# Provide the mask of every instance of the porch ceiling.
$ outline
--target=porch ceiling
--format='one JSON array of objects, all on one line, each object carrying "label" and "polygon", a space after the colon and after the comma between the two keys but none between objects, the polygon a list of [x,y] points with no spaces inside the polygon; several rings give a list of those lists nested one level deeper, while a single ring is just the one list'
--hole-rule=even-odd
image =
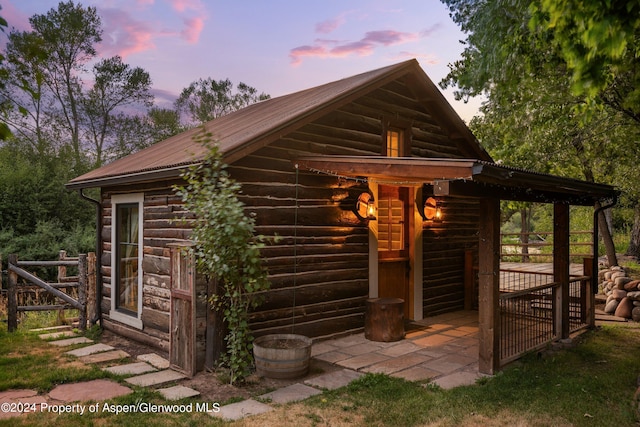
[{"label": "porch ceiling", "polygon": [[414,157],[396,158],[376,156],[314,156],[298,158],[296,162],[300,168],[322,173],[351,177],[359,177],[378,182],[433,185],[433,195],[483,198],[490,197],[506,200],[512,200],[548,203],[564,203],[589,206],[598,201],[614,199],[617,195],[617,191],[613,186],[593,183],[513,168],[474,159],[419,158]]}]

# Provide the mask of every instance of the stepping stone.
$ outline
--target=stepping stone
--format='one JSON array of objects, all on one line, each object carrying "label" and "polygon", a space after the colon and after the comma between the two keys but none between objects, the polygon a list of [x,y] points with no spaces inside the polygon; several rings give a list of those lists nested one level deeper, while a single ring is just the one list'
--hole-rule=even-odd
[{"label": "stepping stone", "polygon": [[84,401],[94,400],[95,401],[101,401],[128,394],[130,394],[132,390],[111,380],[100,379],[92,381],[68,384],[64,384],[56,387],[48,394],[51,399],[65,402]]},{"label": "stepping stone", "polygon": [[71,330],[71,327],[68,325],[60,325],[62,326],[57,326],[41,328],[31,329],[30,332],[47,332],[62,331]]},{"label": "stepping stone", "polygon": [[66,352],[67,354],[78,357],[86,356],[111,350],[114,350],[114,347],[105,344],[100,343],[81,348]]},{"label": "stepping stone", "polygon": [[55,332],[44,334],[38,335],[39,338],[43,340],[53,339],[67,337],[76,337],[77,335],[76,333],[70,330],[66,330],[66,331]]},{"label": "stepping stone", "polygon": [[480,376],[476,373],[470,372],[460,371],[447,375],[443,376],[433,381],[433,383],[439,386],[444,389],[450,389],[461,386],[470,385],[474,385]]},{"label": "stepping stone", "polygon": [[113,350],[89,355],[80,357],[79,360],[84,363],[88,364],[95,363],[100,363],[118,360],[130,357],[129,354],[122,350]]},{"label": "stepping stone", "polygon": [[283,404],[306,399],[312,396],[323,393],[320,390],[300,383],[296,383],[287,387],[259,396],[260,399],[269,399],[272,403]]},{"label": "stepping stone", "polygon": [[49,344],[61,347],[74,345],[77,344],[93,343],[93,341],[85,337],[78,337],[74,338],[70,338],[62,340],[54,341],[50,341]]},{"label": "stepping stone", "polygon": [[168,369],[171,363],[166,359],[162,357],[155,353],[148,353],[150,354],[145,354],[137,356],[137,359],[148,363],[159,369]]},{"label": "stepping stone", "polygon": [[332,390],[348,385],[349,383],[363,375],[364,374],[347,369],[342,370],[329,373],[306,380],[304,383],[311,386],[323,389]]},{"label": "stepping stone", "polygon": [[168,400],[179,400],[184,398],[193,397],[200,395],[200,392],[191,388],[179,385],[177,385],[172,387],[159,389],[157,390]]},{"label": "stepping stone", "polygon": [[131,384],[139,386],[150,386],[157,385],[165,383],[182,379],[187,378],[186,376],[182,374],[172,370],[164,370],[162,371],[150,373],[128,378],[125,381]]},{"label": "stepping stone", "polygon": [[118,365],[110,367],[104,368],[102,370],[113,374],[120,375],[138,375],[157,371],[154,367],[150,365],[145,362],[138,362],[122,365]]},{"label": "stepping stone", "polygon": [[270,406],[251,399],[227,405],[220,407],[220,412],[210,412],[209,414],[214,417],[217,417],[228,420],[238,420],[248,416],[262,414],[274,409]]}]

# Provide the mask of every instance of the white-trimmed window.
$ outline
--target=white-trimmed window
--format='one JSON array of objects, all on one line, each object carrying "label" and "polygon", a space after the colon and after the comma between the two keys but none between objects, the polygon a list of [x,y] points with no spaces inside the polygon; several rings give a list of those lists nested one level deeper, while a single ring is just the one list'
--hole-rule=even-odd
[{"label": "white-trimmed window", "polygon": [[115,195],[111,198],[112,207],[111,256],[111,310],[109,315],[112,319],[134,327],[142,329],[142,300],[143,272],[142,268],[143,246],[143,211],[144,193],[136,193],[135,194]]}]

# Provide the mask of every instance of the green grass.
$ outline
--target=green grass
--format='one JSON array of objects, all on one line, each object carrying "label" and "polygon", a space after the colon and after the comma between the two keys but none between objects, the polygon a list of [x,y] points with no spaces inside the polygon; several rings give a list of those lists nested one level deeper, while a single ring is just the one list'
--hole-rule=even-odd
[{"label": "green grass", "polygon": [[[637,379],[640,374],[640,329],[617,327],[603,327],[582,335],[574,348],[543,357],[534,354],[508,367],[495,376],[482,379],[476,385],[445,390],[434,385],[413,383],[379,374],[368,374],[344,388],[325,392],[302,402],[275,406],[275,411],[247,419],[238,425],[282,426],[286,425],[445,426],[487,425],[494,426],[638,426],[635,396]],[[10,334],[0,329],[0,390],[31,387],[45,393],[58,384],[108,377],[121,382],[92,366],[79,365],[74,359],[63,354],[67,349],[60,349],[38,339],[36,334],[22,331]],[[100,411],[95,413],[57,415],[46,413],[0,421],[0,426],[52,426],[117,425],[128,426],[151,425],[167,426],[180,425],[227,425],[203,413],[194,412],[180,414],[132,413],[114,414]],[[113,404],[132,405],[139,403],[168,404],[159,394],[150,389],[133,387],[133,394],[108,401]],[[179,403],[199,402],[187,398]]]},{"label": "green grass", "polygon": [[509,425],[517,420],[524,425],[627,426],[638,425],[633,402],[640,365],[637,358],[640,347],[640,330],[629,330],[621,328],[604,328],[585,335],[581,344],[575,348],[561,352],[552,357],[539,358],[534,355],[508,368],[491,378],[482,380],[477,385],[446,390],[433,386],[427,387],[379,374],[368,374],[346,388],[324,394],[306,401],[310,414],[328,408],[338,408],[339,412],[359,414],[367,425],[409,426],[430,424],[448,426],[485,424],[486,420],[504,420],[492,425]]}]

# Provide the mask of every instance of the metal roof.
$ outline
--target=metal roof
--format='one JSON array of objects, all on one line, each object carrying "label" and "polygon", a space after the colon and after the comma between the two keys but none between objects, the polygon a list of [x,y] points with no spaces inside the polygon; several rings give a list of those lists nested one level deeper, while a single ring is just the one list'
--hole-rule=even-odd
[{"label": "metal roof", "polygon": [[[436,110],[438,119],[453,137],[463,141],[466,149],[476,157],[486,160],[492,160],[437,88],[420,67],[415,59],[403,62],[291,94],[263,101],[208,122],[204,126],[218,144],[227,163],[231,163],[306,124],[318,117],[398,78],[410,76],[412,86],[429,105],[430,110]],[[194,128],[73,179],[66,186],[70,189],[86,188],[149,181],[178,176],[181,170],[202,160],[206,149],[192,139],[202,128]]]}]

